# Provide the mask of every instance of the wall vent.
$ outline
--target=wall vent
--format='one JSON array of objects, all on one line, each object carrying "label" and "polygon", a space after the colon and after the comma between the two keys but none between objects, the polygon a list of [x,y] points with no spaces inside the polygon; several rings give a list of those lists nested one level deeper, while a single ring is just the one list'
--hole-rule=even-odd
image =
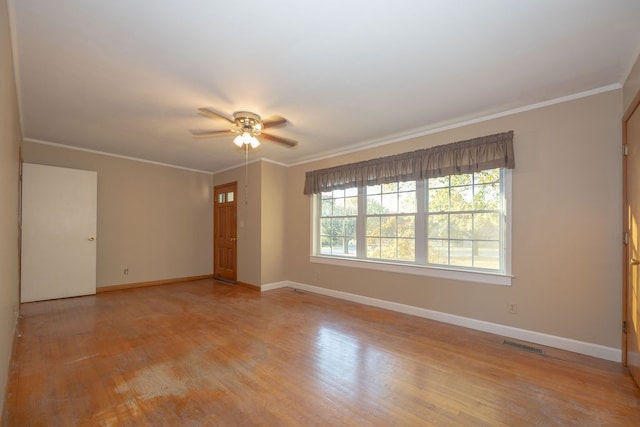
[{"label": "wall vent", "polygon": [[514,347],[527,351],[539,354],[544,354],[544,352],[542,349],[519,343],[507,340],[504,340],[502,344],[507,345]]}]

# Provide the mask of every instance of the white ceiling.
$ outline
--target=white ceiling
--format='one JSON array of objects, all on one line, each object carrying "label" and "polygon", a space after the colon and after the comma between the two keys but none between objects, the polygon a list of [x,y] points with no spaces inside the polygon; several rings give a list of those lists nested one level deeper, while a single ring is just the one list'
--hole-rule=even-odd
[{"label": "white ceiling", "polygon": [[195,140],[189,129],[225,129],[225,121],[208,119],[196,113],[198,107],[210,107],[228,114],[238,110],[249,110],[265,117],[276,114],[286,117],[290,124],[271,133],[300,141],[293,150],[267,141],[251,154],[252,158],[266,158],[287,165],[545,101],[623,83],[640,49],[640,0],[325,0],[321,1],[279,0],[262,1],[180,0],[9,0],[24,138],[77,147],[195,169],[214,172],[242,163],[245,155],[231,143],[231,136]]}]

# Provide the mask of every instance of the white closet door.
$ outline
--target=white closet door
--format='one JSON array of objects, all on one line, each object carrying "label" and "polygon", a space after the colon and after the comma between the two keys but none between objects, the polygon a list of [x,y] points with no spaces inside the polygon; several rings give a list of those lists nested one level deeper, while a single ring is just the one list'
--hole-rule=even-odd
[{"label": "white closet door", "polygon": [[96,239],[97,217],[97,172],[24,163],[23,167],[22,188],[22,233],[21,302],[27,302],[94,294],[96,290]]}]

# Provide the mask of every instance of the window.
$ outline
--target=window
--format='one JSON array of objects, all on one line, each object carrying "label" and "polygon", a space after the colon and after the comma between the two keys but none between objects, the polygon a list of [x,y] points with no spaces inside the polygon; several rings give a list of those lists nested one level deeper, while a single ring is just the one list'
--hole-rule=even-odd
[{"label": "window", "polygon": [[473,173],[433,178],[422,181],[407,181],[325,192],[316,195],[314,254],[317,255],[422,267],[504,275],[509,274],[508,257],[508,232],[507,187],[510,174],[506,169],[498,168]]},{"label": "window", "polygon": [[416,196],[416,182],[401,182],[366,187],[366,258],[411,261],[415,261],[415,225],[417,209]]},{"label": "window", "polygon": [[503,232],[503,210],[502,174],[500,168],[469,174],[455,175],[427,180],[427,243],[427,264],[482,268],[501,271],[503,262],[501,247]]},{"label": "window", "polygon": [[356,256],[356,228],[358,209],[358,192],[356,188],[344,190],[336,190],[320,194],[321,203],[320,204],[320,253],[328,255]]}]

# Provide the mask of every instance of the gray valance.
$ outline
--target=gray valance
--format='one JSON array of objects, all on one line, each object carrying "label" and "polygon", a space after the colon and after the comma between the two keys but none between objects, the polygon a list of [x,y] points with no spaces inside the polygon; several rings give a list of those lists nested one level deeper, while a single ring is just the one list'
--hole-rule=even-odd
[{"label": "gray valance", "polygon": [[332,190],[381,184],[400,181],[410,181],[457,174],[471,173],[494,168],[506,168],[513,169],[515,165],[513,145],[513,131],[485,136],[400,154],[318,170],[306,172],[304,194],[308,195]]}]

